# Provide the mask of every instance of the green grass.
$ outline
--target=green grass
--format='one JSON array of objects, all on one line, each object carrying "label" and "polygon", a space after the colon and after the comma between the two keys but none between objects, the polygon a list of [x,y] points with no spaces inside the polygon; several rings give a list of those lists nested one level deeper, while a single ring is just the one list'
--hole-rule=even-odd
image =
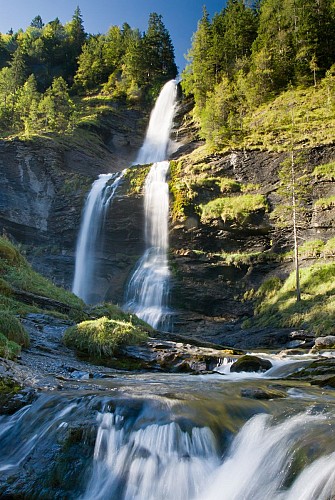
[{"label": "green grass", "polygon": [[113,319],[109,319],[105,316],[95,320],[85,321],[67,329],[64,335],[64,343],[69,347],[74,348],[80,352],[85,353],[91,356],[100,358],[113,356],[121,346],[125,345],[136,344],[143,342],[147,339],[147,331],[142,327],[134,324],[129,321],[125,321]]},{"label": "green grass", "polygon": [[250,215],[260,210],[267,211],[267,202],[265,196],[258,194],[245,194],[239,196],[218,198],[202,206],[202,221],[205,222],[216,218],[220,218],[225,222],[236,222],[240,224],[246,223]]},{"label": "green grass", "polygon": [[35,312],[40,309],[20,302],[15,299],[14,289],[25,291],[61,302],[70,307],[70,316],[83,318],[83,313],[84,305],[83,301],[70,292],[53,284],[51,281],[34,271],[30,265],[15,246],[6,238],[0,236],[0,308],[15,314],[24,314],[28,312]]},{"label": "green grass", "polygon": [[[236,147],[257,148],[282,151],[290,147],[292,141],[301,147],[311,147],[322,144],[333,144],[335,133],[335,110],[333,92],[329,90],[333,85],[335,77],[324,79],[317,87],[297,88],[283,92],[277,97],[253,111],[248,112],[244,119],[243,127],[246,135],[243,140],[235,145]],[[292,112],[293,114],[294,125],[292,128]]]},{"label": "green grass", "polygon": [[13,360],[19,355],[21,351],[21,347],[16,343],[13,341],[8,340],[6,336],[1,333],[0,334],[0,357]]},{"label": "green grass", "polygon": [[335,206],[335,195],[324,198],[321,198],[317,200],[314,204],[314,208],[319,208],[324,210],[327,209],[331,208]]},{"label": "green grass", "polygon": [[314,332],[318,335],[324,335],[335,334],[335,263],[324,264],[318,263],[300,270],[300,275],[302,298],[300,302],[296,302],[295,285],[295,272],[291,273],[287,280],[283,283],[277,278],[273,278],[262,285],[256,293],[258,300],[253,325],[262,326],[304,328]]},{"label": "green grass", "polygon": [[7,311],[0,309],[0,333],[6,337],[10,341],[12,341],[19,345],[23,347],[28,347],[30,343],[29,336],[20,322],[13,314]]},{"label": "green grass", "polygon": [[324,181],[335,181],[335,162],[330,162],[332,163],[323,164],[318,166],[314,168],[313,174],[316,179]]}]

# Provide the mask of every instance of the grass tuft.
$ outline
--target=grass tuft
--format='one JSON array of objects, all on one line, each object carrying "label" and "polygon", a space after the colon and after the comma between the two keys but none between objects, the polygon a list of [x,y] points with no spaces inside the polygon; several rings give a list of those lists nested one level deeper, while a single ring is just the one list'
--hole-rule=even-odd
[{"label": "grass tuft", "polygon": [[100,358],[113,356],[120,347],[124,345],[137,344],[143,342],[147,339],[147,333],[143,328],[128,321],[111,319],[104,316],[95,320],[85,321],[67,329],[64,335],[64,344],[91,356]]}]

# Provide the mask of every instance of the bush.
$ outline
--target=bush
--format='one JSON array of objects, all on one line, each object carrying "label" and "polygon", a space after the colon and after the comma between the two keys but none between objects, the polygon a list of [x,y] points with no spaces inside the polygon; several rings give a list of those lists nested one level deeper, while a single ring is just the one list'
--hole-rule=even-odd
[{"label": "bush", "polygon": [[4,335],[0,333],[0,357],[2,357],[8,359],[14,359],[19,355],[21,351],[21,347],[16,343],[12,341],[9,341]]},{"label": "bush", "polygon": [[10,341],[12,341],[19,345],[23,347],[28,347],[30,343],[29,336],[20,322],[12,313],[5,311],[0,311],[0,333],[6,337]]},{"label": "bush", "polygon": [[108,357],[114,355],[120,346],[141,343],[147,339],[147,334],[144,329],[129,322],[102,317],[95,320],[85,321],[67,329],[63,339],[66,346],[72,347],[81,352],[97,357]]},{"label": "bush", "polygon": [[318,179],[326,181],[334,181],[335,179],[335,162],[331,162],[331,163],[320,165],[314,168],[313,175]]},{"label": "bush", "polygon": [[233,221],[241,223],[245,222],[249,215],[260,210],[267,210],[267,202],[265,196],[258,194],[246,194],[238,196],[218,198],[202,206],[202,221],[221,217],[223,221]]},{"label": "bush", "polygon": [[22,257],[19,251],[7,238],[3,237],[0,236],[0,259],[2,259],[9,263],[14,264],[18,264],[24,262],[25,259]]}]

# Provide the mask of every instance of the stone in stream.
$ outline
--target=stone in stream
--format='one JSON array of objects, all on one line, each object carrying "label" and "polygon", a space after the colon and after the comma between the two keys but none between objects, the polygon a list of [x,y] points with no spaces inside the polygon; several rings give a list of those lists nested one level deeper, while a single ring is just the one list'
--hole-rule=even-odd
[{"label": "stone in stream", "polygon": [[247,398],[251,399],[266,400],[281,398],[283,398],[287,397],[287,394],[283,391],[278,390],[274,389],[265,389],[257,387],[255,388],[247,388],[241,389],[241,396]]},{"label": "stone in stream", "polygon": [[256,356],[244,355],[238,359],[235,363],[233,363],[230,369],[230,372],[263,372],[268,370],[272,367],[272,363],[268,360],[263,359]]},{"label": "stone in stream", "polygon": [[335,335],[329,335],[327,336],[321,337],[317,337],[315,340],[314,350],[329,349],[334,349],[335,347]]}]

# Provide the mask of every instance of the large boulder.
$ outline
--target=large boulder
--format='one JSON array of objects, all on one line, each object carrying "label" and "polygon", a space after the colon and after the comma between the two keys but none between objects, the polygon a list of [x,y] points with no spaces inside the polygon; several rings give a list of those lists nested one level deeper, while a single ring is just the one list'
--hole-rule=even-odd
[{"label": "large boulder", "polygon": [[272,367],[272,363],[268,360],[263,359],[256,356],[244,355],[239,358],[235,363],[233,363],[230,369],[231,372],[263,372],[268,370]]}]

